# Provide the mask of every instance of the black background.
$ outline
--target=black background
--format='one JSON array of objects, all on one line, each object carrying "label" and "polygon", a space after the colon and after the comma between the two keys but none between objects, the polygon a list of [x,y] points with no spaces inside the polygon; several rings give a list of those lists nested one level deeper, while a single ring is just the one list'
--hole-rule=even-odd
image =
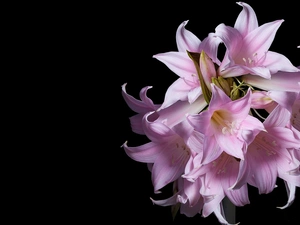
[{"label": "black background", "polygon": [[[161,3],[122,3],[115,6],[122,11],[111,13],[108,31],[103,32],[111,41],[109,50],[111,59],[110,70],[114,80],[112,84],[116,90],[113,105],[115,113],[113,130],[115,134],[110,142],[110,147],[106,148],[106,153],[110,158],[108,171],[101,173],[107,173],[108,181],[102,181],[105,186],[103,195],[108,195],[109,203],[107,209],[107,214],[109,222],[124,223],[194,224],[219,224],[213,213],[205,219],[199,215],[191,218],[178,214],[173,222],[170,208],[154,205],[150,202],[150,197],[158,198],[153,193],[150,174],[145,164],[133,161],[128,157],[120,146],[127,140],[130,147],[146,143],[147,139],[131,132],[129,121],[129,117],[135,115],[126,104],[121,95],[121,85],[127,82],[127,92],[139,99],[139,90],[146,86],[154,86],[148,92],[148,96],[156,103],[162,103],[165,92],[170,84],[177,79],[177,75],[173,73],[162,63],[152,57],[154,54],[177,50],[175,39],[176,30],[181,22],[189,20],[186,28],[203,40],[209,32],[214,32],[215,27],[221,23],[233,26],[238,15],[243,8],[234,1],[183,1],[175,3]],[[279,19],[285,20],[278,30],[270,50],[286,55],[295,66],[300,65],[299,55],[300,49],[295,48],[300,44],[299,29],[299,11],[293,1],[274,2],[254,1],[244,1],[250,4],[256,13],[259,25]],[[272,193],[259,195],[256,188],[249,187],[250,204],[245,206],[236,208],[236,222],[241,222],[241,225],[256,224],[282,224],[294,224],[300,209],[299,188],[297,188],[296,199],[290,208],[282,210],[275,208],[285,204],[287,197],[283,181],[278,179],[278,186]]]},{"label": "black background", "polygon": [[[148,96],[156,103],[162,103],[166,89],[178,78],[165,65],[152,57],[155,54],[171,51],[177,51],[175,36],[178,27],[184,20],[189,20],[186,28],[203,40],[220,23],[233,26],[238,15],[243,8],[234,1],[156,1],[85,2],[75,1],[46,3],[26,2],[11,3],[11,7],[5,6],[3,12],[3,32],[5,53],[3,66],[7,68],[11,81],[3,83],[5,97],[12,94],[13,100],[9,99],[8,107],[3,106],[13,117],[3,121],[8,123],[8,128],[4,132],[8,148],[3,148],[3,154],[9,153],[11,157],[3,157],[4,178],[3,183],[3,217],[15,224],[109,224],[204,224],[220,225],[213,213],[205,219],[200,215],[190,218],[179,214],[173,222],[169,207],[153,205],[149,198],[154,197],[150,174],[145,164],[133,161],[125,153],[121,146],[126,140],[130,146],[140,145],[147,142],[145,137],[133,134],[128,118],[134,114],[126,104],[121,94],[121,85],[127,82],[127,92],[137,98],[141,89],[146,86],[154,86],[148,92]],[[286,21],[280,26],[270,50],[284,54],[296,65],[300,65],[299,51],[296,46],[300,44],[299,31],[299,10],[294,1],[249,1],[257,14],[259,25],[282,18]],[[300,207],[299,187],[294,204],[286,210],[275,209],[286,203],[287,197],[282,180],[278,180],[278,187],[272,193],[258,196],[257,189],[249,187],[250,205],[237,208],[236,221],[242,225],[253,224],[295,224]],[[165,198],[171,194],[167,186],[165,196],[159,196]],[[5,172],[12,169],[13,174]]]}]

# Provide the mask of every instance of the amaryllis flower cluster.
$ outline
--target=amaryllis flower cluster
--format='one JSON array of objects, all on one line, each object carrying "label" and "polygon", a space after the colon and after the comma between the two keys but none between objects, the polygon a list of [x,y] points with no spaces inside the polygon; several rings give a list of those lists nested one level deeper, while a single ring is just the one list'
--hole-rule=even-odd
[{"label": "amaryllis flower cluster", "polygon": [[[173,184],[173,195],[166,199],[151,199],[154,204],[165,206],[180,205],[179,212],[189,217],[199,214],[206,218],[213,212],[221,224],[229,224],[223,212],[222,200],[226,197],[236,206],[242,206],[250,203],[248,195],[248,185],[256,187],[260,193],[266,194],[272,192],[276,186],[276,179],[282,179],[286,185],[288,196],[286,204],[278,208],[284,209],[294,202],[296,190],[300,185],[300,67],[295,67],[286,56],[269,49],[283,20],[276,20],[259,26],[255,12],[249,4],[242,2],[237,2],[242,8],[233,27],[221,23],[201,41],[191,32],[185,28],[188,21],[183,21],[179,26],[176,33],[177,50],[158,54],[152,56],[164,64],[179,77],[167,88],[162,104],[156,104],[147,96],[147,92],[152,86],[141,88],[139,100],[126,92],[126,82],[122,87],[122,94],[127,104],[136,114],[130,118],[132,131],[147,137],[149,142],[139,146],[132,146],[126,141],[122,146],[129,157],[138,162],[146,163],[151,173],[154,192],[159,194],[166,185]],[[219,47],[222,43],[226,47],[221,60]]]}]

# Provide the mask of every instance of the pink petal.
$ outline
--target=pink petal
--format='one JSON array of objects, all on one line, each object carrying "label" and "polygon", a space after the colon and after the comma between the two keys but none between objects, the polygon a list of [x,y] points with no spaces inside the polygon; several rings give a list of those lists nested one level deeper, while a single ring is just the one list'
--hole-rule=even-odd
[{"label": "pink petal", "polygon": [[[164,101],[160,108],[161,109],[168,107],[173,104],[180,100],[181,101],[186,101],[188,100],[188,96],[189,92],[195,87],[193,87],[186,83],[184,79],[178,78],[180,79],[178,79],[170,85],[166,92],[165,96]],[[200,94],[199,92],[199,94],[198,97]]]},{"label": "pink petal", "polygon": [[249,161],[250,168],[251,168],[255,184],[252,184],[258,188],[260,194],[264,193],[265,194],[270,193],[275,187],[277,176],[277,169],[275,157],[267,155],[268,154],[264,152],[264,149],[260,149],[255,145],[251,146],[249,146],[248,151],[249,153],[249,148],[252,148],[251,153],[251,158],[247,158]]},{"label": "pink petal", "polygon": [[150,111],[157,110],[160,105],[153,104],[152,100],[149,98],[146,96],[148,89],[152,88],[152,86],[148,86],[143,88],[140,92],[140,96],[142,100],[142,101],[137,99],[130,95],[126,93],[126,87],[127,83],[126,83],[122,85],[122,95],[124,99],[130,108],[134,111],[138,113],[146,113]]},{"label": "pink petal", "polygon": [[185,27],[188,22],[188,20],[187,20],[183,22],[182,22],[178,28],[176,34],[176,39],[178,51],[186,53],[186,51],[194,52],[198,52],[199,46],[201,42],[196,35],[195,35],[191,32],[185,29]]},{"label": "pink petal", "polygon": [[153,112],[145,114],[145,115],[143,119],[143,128],[145,132],[145,133],[150,140],[155,142],[158,143],[168,142],[175,134],[175,132],[169,127],[163,123],[156,121],[152,122],[148,120],[149,115],[153,114],[151,113]]},{"label": "pink petal", "polygon": [[193,75],[191,74],[197,75],[197,72],[193,62],[189,57],[187,53],[185,52],[165,52],[167,53],[162,53],[154,55],[153,58],[155,58],[162,62],[172,71],[176,74],[181,77],[185,77]]},{"label": "pink petal", "polygon": [[254,30],[245,37],[243,41],[243,45],[240,54],[234,57],[235,58],[241,58],[241,60],[244,56],[246,58],[250,57],[252,58],[254,53],[257,54],[257,58],[259,59],[267,52],[275,37],[275,35],[283,20],[277,20],[277,21],[266,23]]},{"label": "pink petal", "polygon": [[266,58],[262,65],[266,66],[269,69],[271,74],[277,73],[278,71],[293,72],[299,72],[300,70],[292,64],[290,60],[285,56],[276,52],[268,51],[266,55]]},{"label": "pink petal", "polygon": [[209,33],[207,37],[202,41],[200,45],[200,49],[196,52],[201,52],[202,50],[210,57],[212,61],[218,65],[222,64],[218,58],[218,47],[221,42],[222,44],[222,39],[221,39],[218,37],[213,33]]},{"label": "pink petal", "polygon": [[243,7],[243,9],[238,16],[238,17],[235,23],[234,28],[235,28],[243,35],[241,36],[245,36],[253,30],[257,28],[258,27],[258,23],[257,18],[255,12],[252,7],[248,4],[243,2],[237,2],[237,4]]},{"label": "pink petal", "polygon": [[161,146],[158,144],[151,142],[145,144],[137,147],[130,147],[126,144],[128,143],[126,141],[122,146],[124,149],[127,155],[132,159],[139,162],[149,163],[153,163],[161,151]]},{"label": "pink petal", "polygon": [[[177,163],[172,163],[173,159],[174,156],[173,151],[167,149],[173,146],[165,146],[165,147],[161,156],[156,158],[155,162],[152,169],[152,181],[154,188],[154,192],[157,192],[168,184],[174,181],[179,178],[182,174],[184,170],[187,160],[186,155],[181,158],[177,159],[174,159]],[[185,154],[184,152],[181,154]]]},{"label": "pink petal", "polygon": [[266,79],[262,77],[250,75],[246,75],[242,76],[242,80],[246,83],[247,83],[255,87],[265,90],[289,91],[298,92],[299,92],[300,88],[299,84],[300,82],[300,71],[298,72],[280,72],[282,71],[272,74],[272,75],[271,79]]},{"label": "pink petal", "polygon": [[228,56],[233,58],[240,52],[242,45],[243,41],[243,37],[242,36],[237,29],[233,28],[234,27],[227,26],[224,24],[222,23],[218,25],[215,30],[216,31],[215,35],[222,39],[223,42],[228,50],[230,55]]},{"label": "pink petal", "polygon": [[286,204],[287,205],[285,205],[281,207],[277,207],[277,208],[282,209],[284,209],[290,206],[293,202],[295,198],[295,195],[296,189],[295,185],[292,185],[287,182],[285,182],[286,188],[288,195],[288,200]]},{"label": "pink petal", "polygon": [[161,109],[157,112],[159,116],[156,120],[157,122],[161,122],[165,124],[170,127],[172,127],[185,119],[187,114],[196,114],[200,112],[201,110],[207,106],[207,104],[202,95],[201,96],[197,98],[194,102],[190,104],[188,101],[178,101],[175,103],[166,108]]}]

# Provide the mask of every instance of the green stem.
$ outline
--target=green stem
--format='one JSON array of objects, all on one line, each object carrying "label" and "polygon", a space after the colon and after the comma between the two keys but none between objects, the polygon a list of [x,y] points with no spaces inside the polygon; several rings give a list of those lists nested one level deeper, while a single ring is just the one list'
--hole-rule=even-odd
[{"label": "green stem", "polygon": [[236,206],[227,198],[229,197],[225,197],[222,201],[225,217],[226,220],[230,223],[236,224],[234,223],[236,223]]}]

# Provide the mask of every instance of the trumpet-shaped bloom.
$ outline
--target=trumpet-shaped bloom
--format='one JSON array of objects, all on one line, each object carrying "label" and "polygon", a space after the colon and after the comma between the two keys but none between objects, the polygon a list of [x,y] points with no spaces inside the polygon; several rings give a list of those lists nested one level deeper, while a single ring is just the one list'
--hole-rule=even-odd
[{"label": "trumpet-shaped bloom", "polygon": [[266,131],[262,131],[257,135],[252,143],[248,147],[244,160],[242,160],[240,164],[239,175],[237,182],[233,187],[238,189],[246,183],[248,183],[258,188],[259,193],[270,193],[275,188],[277,177],[282,178],[290,187],[290,196],[287,205],[288,205],[293,201],[295,192],[295,186],[300,186],[300,173],[299,169],[300,163],[291,153],[289,149],[299,148],[300,144],[300,140],[296,139],[292,131],[287,127],[290,117],[289,111],[278,105],[270,114],[264,122],[264,124]]},{"label": "trumpet-shaped bloom", "polygon": [[168,89],[166,93],[164,102],[162,108],[168,107],[170,105],[178,101],[187,101],[191,103],[197,99],[202,93],[198,76],[197,68],[196,68],[194,63],[191,59],[187,52],[192,52],[199,53],[203,50],[215,63],[220,63],[217,57],[217,48],[221,41],[220,39],[216,37],[211,35],[202,41],[195,36],[192,32],[188,31],[185,27],[188,21],[183,21],[179,26],[176,32],[176,40],[178,51],[167,52],[154,55],[153,57],[164,63],[169,69],[179,76],[179,77]]},{"label": "trumpet-shaped bloom", "polygon": [[212,84],[212,98],[207,110],[195,115],[190,115],[187,117],[189,121],[195,129],[204,135],[204,147],[205,151],[203,154],[203,163],[207,163],[213,160],[217,157],[224,151],[230,155],[243,160],[247,145],[250,144],[258,132],[264,129],[263,124],[256,118],[249,115],[251,100],[251,91],[249,90],[243,98],[233,101],[219,88],[216,85]]},{"label": "trumpet-shaped bloom", "polygon": [[248,190],[247,185],[245,185],[236,190],[229,189],[236,181],[238,175],[239,165],[239,161],[234,157],[223,152],[218,158],[207,164],[200,166],[197,160],[193,160],[192,170],[191,170],[182,176],[190,181],[199,182],[199,178],[202,184],[200,188],[200,192],[204,199],[202,215],[206,217],[214,212],[218,219],[222,224],[228,224],[222,213],[223,209],[221,202],[226,195],[232,203],[237,206],[242,206],[250,203],[248,196]]},{"label": "trumpet-shaped bloom", "polygon": [[271,74],[277,73],[278,71],[293,72],[300,71],[297,67],[293,66],[289,59],[283,55],[269,50],[278,29],[284,20],[277,20],[273,22],[266,23],[260,26],[258,26],[256,15],[251,6],[243,2],[237,2],[243,8],[236,21],[234,27],[227,26],[223,24],[217,25],[215,35],[217,36],[222,40],[226,47],[226,51],[225,56],[219,68],[219,74],[224,77],[229,77],[238,76],[246,74],[257,75],[267,79],[271,79]]},{"label": "trumpet-shaped bloom", "polygon": [[223,153],[220,157],[212,162],[201,167],[196,164],[193,165],[195,170],[198,170],[199,177],[191,182],[188,173],[179,178],[174,184],[176,186],[174,195],[166,199],[160,200],[155,200],[151,199],[154,204],[165,206],[175,205],[180,203],[180,212],[189,217],[193,216],[199,213],[204,217],[206,217],[213,213],[215,214],[220,223],[229,225],[224,214],[223,206],[221,202],[226,195],[232,202],[232,203],[238,206],[242,206],[250,203],[248,196],[248,189],[246,184],[238,190],[229,190],[229,188],[236,180],[238,172],[239,162],[233,157]]},{"label": "trumpet-shaped bloom", "polygon": [[186,120],[176,125],[172,129],[160,122],[151,122],[146,119],[152,113],[147,113],[143,119],[143,129],[148,138],[152,141],[143,145],[135,147],[129,147],[126,142],[123,146],[128,156],[137,161],[146,163],[153,164],[151,169],[152,175],[152,180],[154,188],[154,192],[159,192],[161,188],[178,179],[182,174],[185,168],[187,162],[192,155],[190,148],[186,144],[187,141],[190,135],[193,131],[193,129]]}]

